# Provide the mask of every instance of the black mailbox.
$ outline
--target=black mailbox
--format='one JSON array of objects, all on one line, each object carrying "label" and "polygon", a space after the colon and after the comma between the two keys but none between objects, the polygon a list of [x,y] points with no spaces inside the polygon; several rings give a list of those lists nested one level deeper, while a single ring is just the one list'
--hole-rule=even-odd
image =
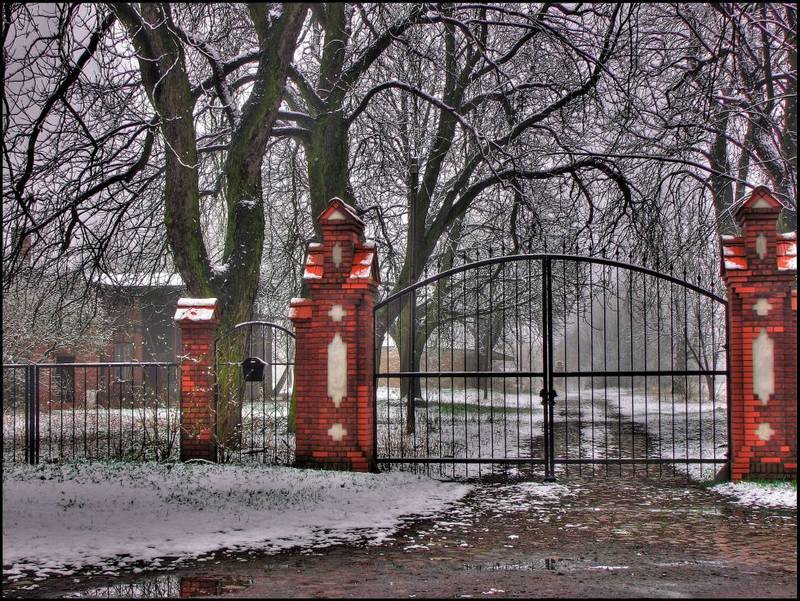
[{"label": "black mailbox", "polygon": [[249,357],[242,361],[241,364],[245,381],[250,382],[263,382],[264,368],[266,364],[261,358],[255,357]]}]

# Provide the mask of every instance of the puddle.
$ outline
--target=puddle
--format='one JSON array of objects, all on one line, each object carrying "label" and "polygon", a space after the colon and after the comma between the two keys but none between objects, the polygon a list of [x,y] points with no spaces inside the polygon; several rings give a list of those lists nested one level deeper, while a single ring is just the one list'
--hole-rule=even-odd
[{"label": "puddle", "polygon": [[498,562],[491,564],[465,564],[463,569],[468,570],[491,571],[520,571],[549,570],[554,571],[562,569],[567,569],[571,567],[577,567],[581,562],[569,559],[561,558],[544,558],[540,559],[534,559],[524,563],[502,563]]},{"label": "puddle", "polygon": [[169,575],[142,578],[134,582],[119,583],[103,586],[96,586],[88,589],[63,593],[57,596],[64,598],[192,598],[215,597],[225,594],[243,590],[252,584],[252,579],[234,578],[194,577]]}]

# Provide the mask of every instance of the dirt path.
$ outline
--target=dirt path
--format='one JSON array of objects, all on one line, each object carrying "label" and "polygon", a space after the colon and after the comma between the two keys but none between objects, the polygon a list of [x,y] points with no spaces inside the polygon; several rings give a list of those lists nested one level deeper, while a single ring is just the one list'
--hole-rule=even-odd
[{"label": "dirt path", "polygon": [[4,595],[54,596],[59,595],[95,596],[368,597],[491,597],[565,596],[586,597],[794,597],[797,590],[796,511],[739,507],[701,488],[668,482],[599,478],[569,481],[558,495],[545,498],[528,494],[525,485],[484,484],[438,519],[411,522],[381,546],[347,545],[267,556],[215,556],[157,577],[151,574],[103,581],[100,577],[74,584],[71,579],[45,581],[36,591],[4,590]]}]

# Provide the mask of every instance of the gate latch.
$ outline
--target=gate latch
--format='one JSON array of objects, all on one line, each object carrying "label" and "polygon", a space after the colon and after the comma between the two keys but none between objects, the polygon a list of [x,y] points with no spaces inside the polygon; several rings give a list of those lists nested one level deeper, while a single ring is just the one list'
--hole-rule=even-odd
[{"label": "gate latch", "polygon": [[550,390],[549,392],[544,388],[542,388],[539,393],[539,395],[542,399],[541,404],[544,405],[546,401],[546,397],[548,397],[549,403],[551,407],[555,405],[555,399],[558,395],[555,390]]}]

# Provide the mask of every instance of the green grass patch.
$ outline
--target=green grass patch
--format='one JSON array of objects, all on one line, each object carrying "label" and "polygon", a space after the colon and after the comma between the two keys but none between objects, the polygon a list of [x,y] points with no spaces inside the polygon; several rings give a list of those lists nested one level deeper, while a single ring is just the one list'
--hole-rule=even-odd
[{"label": "green grass patch", "polygon": [[788,485],[790,485],[796,492],[797,488],[797,479],[791,480],[786,479],[784,480],[775,480],[753,479],[746,479],[745,481],[749,483],[768,488],[782,488]]}]

